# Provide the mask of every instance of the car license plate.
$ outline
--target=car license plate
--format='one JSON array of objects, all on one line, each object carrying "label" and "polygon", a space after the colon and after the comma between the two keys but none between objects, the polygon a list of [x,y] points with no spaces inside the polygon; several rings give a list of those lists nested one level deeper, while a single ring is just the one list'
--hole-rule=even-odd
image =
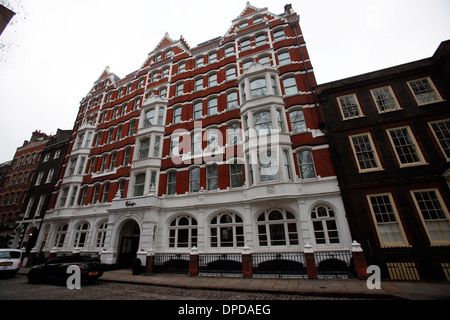
[{"label": "car license plate", "polygon": [[0,266],[12,266],[13,263],[11,262],[2,262],[1,264],[0,262]]},{"label": "car license plate", "polygon": [[98,271],[91,271],[90,273],[89,271],[89,276],[98,275]]}]

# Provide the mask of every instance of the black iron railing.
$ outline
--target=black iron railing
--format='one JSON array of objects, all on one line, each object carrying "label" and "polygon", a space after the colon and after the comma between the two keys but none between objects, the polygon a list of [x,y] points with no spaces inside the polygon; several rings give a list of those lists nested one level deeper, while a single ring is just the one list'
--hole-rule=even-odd
[{"label": "black iron railing", "polygon": [[317,269],[318,277],[321,278],[356,278],[356,273],[352,261],[352,253],[349,251],[314,251]]},{"label": "black iron railing", "polygon": [[253,277],[267,277],[290,278],[307,278],[304,254],[301,252],[287,252],[283,253],[252,253]]},{"label": "black iron railing", "polygon": [[242,253],[205,253],[203,254],[199,254],[199,265],[198,274],[206,276],[219,276],[242,277]]},{"label": "black iron railing", "polygon": [[183,274],[187,274],[189,270],[189,265],[190,255],[187,253],[156,253],[154,257],[153,268],[153,272],[158,273],[170,273]]}]

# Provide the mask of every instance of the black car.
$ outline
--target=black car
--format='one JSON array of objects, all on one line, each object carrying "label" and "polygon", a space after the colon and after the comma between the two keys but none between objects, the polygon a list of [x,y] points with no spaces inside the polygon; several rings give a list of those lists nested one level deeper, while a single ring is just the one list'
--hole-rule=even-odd
[{"label": "black car", "polygon": [[34,283],[38,281],[49,280],[55,281],[61,285],[65,285],[67,280],[71,273],[67,273],[67,268],[72,265],[76,265],[80,268],[81,280],[86,280],[90,282],[95,282],[103,273],[103,269],[100,260],[97,258],[93,258],[85,256],[64,256],[60,257],[56,257],[43,264],[32,267],[28,273],[28,283]]}]

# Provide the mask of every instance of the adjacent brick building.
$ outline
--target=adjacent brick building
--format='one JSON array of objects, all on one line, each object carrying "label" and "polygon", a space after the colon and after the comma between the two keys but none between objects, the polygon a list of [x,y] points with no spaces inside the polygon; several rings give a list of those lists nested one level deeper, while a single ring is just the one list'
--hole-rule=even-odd
[{"label": "adjacent brick building", "polygon": [[45,148],[41,151],[35,172],[30,182],[30,186],[28,190],[20,213],[16,218],[16,223],[12,246],[14,248],[24,248],[28,254],[35,245],[42,221],[48,206],[54,186],[58,180],[61,167],[66,153],[69,140],[72,131],[58,129],[56,134],[49,137]]},{"label": "adjacent brick building", "polygon": [[15,220],[21,209],[37,166],[40,153],[45,147],[48,141],[49,136],[39,131],[34,131],[29,141],[24,141],[23,145],[17,149],[10,167],[5,176],[2,188],[0,190],[0,247],[10,247],[12,243],[12,238],[15,228]]},{"label": "adjacent brick building", "polygon": [[353,238],[361,243],[369,263],[381,266],[385,277],[409,279],[449,279],[450,245],[449,185],[450,171],[450,41],[444,41],[433,56],[429,58],[321,85],[316,88],[326,119],[326,129],[332,152]]}]

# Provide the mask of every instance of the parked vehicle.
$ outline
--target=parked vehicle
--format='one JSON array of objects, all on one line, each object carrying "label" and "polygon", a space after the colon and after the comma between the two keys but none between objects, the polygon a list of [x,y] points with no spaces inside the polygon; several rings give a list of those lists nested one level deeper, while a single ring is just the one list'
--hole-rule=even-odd
[{"label": "parked vehicle", "polygon": [[14,277],[17,273],[19,270],[21,266],[21,260],[22,254],[21,250],[15,249],[0,249],[0,274],[6,274],[10,275]]},{"label": "parked vehicle", "polygon": [[59,284],[64,285],[71,274],[67,274],[67,268],[72,265],[78,266],[80,268],[81,280],[86,280],[90,282],[95,282],[103,273],[103,269],[100,260],[98,259],[85,256],[63,256],[61,257],[56,257],[43,264],[37,265],[31,268],[28,273],[28,282],[31,283],[48,280],[55,281]]}]

